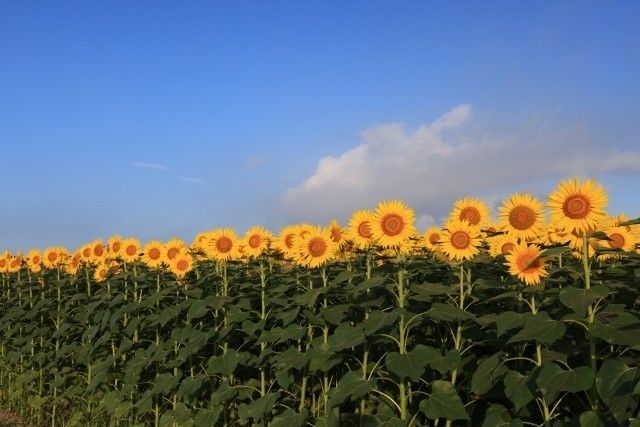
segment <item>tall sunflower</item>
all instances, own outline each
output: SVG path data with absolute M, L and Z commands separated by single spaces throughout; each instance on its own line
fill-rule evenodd
M 509 268 L 509 272 L 525 283 L 528 286 L 535 286 L 541 282 L 541 278 L 548 275 L 545 266 L 545 259 L 541 257 L 541 251 L 537 246 L 533 245 L 519 244 L 506 257 L 506 264 Z
M 9 260 L 8 269 L 8 273 L 15 273 L 21 270 L 22 266 L 24 262 L 24 258 L 21 252 L 19 252 Z
M 373 242 L 373 234 L 372 230 L 375 219 L 375 215 L 371 211 L 363 210 L 359 210 L 354 212 L 349 220 L 347 233 L 348 239 L 352 241 L 354 246 L 359 249 L 364 249 L 370 246 Z
M 394 200 L 379 203 L 376 208 L 373 221 L 370 224 L 372 238 L 380 246 L 385 248 L 398 247 L 407 243 L 409 239 L 415 232 L 415 214 L 414 210 L 408 207 L 401 201 Z
M 39 249 L 31 249 L 27 255 L 27 265 L 29 269 L 32 273 L 38 273 L 42 268 L 42 255 Z
M 82 256 L 79 250 L 67 259 L 64 265 L 64 270 L 67 274 L 74 275 L 77 273 L 81 265 L 82 260 Z
M 50 247 L 45 250 L 43 254 L 42 262 L 45 267 L 50 268 L 55 268 L 60 265 L 63 261 L 64 254 L 68 253 L 65 248 L 58 246 L 56 247 Z
M 515 247 L 518 243 L 516 238 L 514 236 L 507 234 L 502 234 L 491 237 L 487 239 L 489 243 L 489 254 L 494 257 L 505 256 L 509 254 Z
M 462 261 L 471 258 L 479 253 L 479 247 L 481 244 L 480 236 L 481 232 L 477 225 L 470 225 L 467 221 L 449 220 L 445 225 L 441 240 L 441 250 L 451 261 Z
M 274 243 L 274 247 L 283 254 L 284 257 L 288 259 L 293 259 L 296 257 L 295 246 L 295 242 L 299 237 L 298 229 L 296 225 L 287 225 L 281 229 L 278 237 Z
M 121 259 L 126 262 L 130 263 L 134 262 L 139 259 L 140 254 L 141 250 L 141 245 L 138 239 L 132 238 L 122 239 Z
M 107 245 L 107 252 L 111 257 L 115 258 L 120 256 L 120 253 L 122 249 L 122 240 L 121 236 L 117 235 L 114 235 L 109 238 Z
M 4 273 L 8 272 L 8 269 L 10 258 L 11 260 L 11 256 L 10 252 L 6 251 L 0 255 L 0 273 Z
M 513 194 L 504 201 L 499 209 L 500 213 L 500 225 L 510 234 L 516 238 L 528 241 L 533 239 L 542 233 L 544 229 L 544 220 L 542 210 L 542 203 L 536 198 L 529 194 Z
M 337 243 L 340 247 L 344 247 L 346 244 L 346 237 L 344 227 L 339 223 L 337 219 L 332 219 L 327 227 L 330 231 L 332 240 Z
M 626 252 L 633 252 L 636 246 L 637 240 L 633 233 L 625 227 L 619 226 L 613 227 L 605 231 L 609 240 L 605 240 L 604 244 L 600 243 L 599 248 L 610 249 L 617 249 Z M 623 254 L 618 252 L 608 252 L 598 254 L 598 259 L 604 260 L 609 259 L 621 258 Z
M 241 255 L 240 248 L 240 242 L 234 229 L 228 228 L 219 228 L 209 233 L 205 248 L 207 256 L 211 259 L 221 261 L 229 261 L 239 259 Z
M 150 268 L 156 268 L 160 267 L 164 260 L 163 254 L 164 252 L 164 246 L 162 242 L 155 240 L 153 240 L 146 243 L 142 251 L 142 261 Z
M 472 226 L 477 226 L 483 228 L 490 223 L 490 214 L 489 209 L 485 202 L 476 198 L 465 198 L 457 200 L 454 204 L 454 206 L 449 218 L 450 220 L 467 221 Z
M 268 230 L 260 226 L 253 226 L 245 234 L 242 241 L 244 254 L 249 257 L 257 257 L 264 253 L 269 247 L 273 238 L 273 234 Z
M 442 233 L 443 233 L 442 229 L 436 226 L 432 226 L 425 231 L 423 235 L 423 241 L 424 245 L 428 250 L 433 251 L 437 250 L 442 237 Z
M 338 244 L 332 240 L 330 230 L 314 226 L 308 230 L 308 233 L 296 240 L 295 247 L 298 254 L 297 262 L 307 267 L 318 267 L 331 260 L 335 255 L 338 249 Z
M 171 238 L 164 246 L 164 253 L 163 255 L 166 262 L 168 262 L 173 259 L 178 255 L 182 253 L 186 250 L 186 243 L 182 239 L 176 238 Z
M 91 249 L 91 260 L 94 264 L 102 261 L 106 258 L 107 252 L 104 245 L 103 241 L 98 239 L 93 241 L 89 245 Z
M 551 211 L 551 217 L 552 221 L 569 231 L 575 231 L 580 234 L 596 229 L 599 223 L 606 219 L 607 215 L 605 209 L 608 202 L 608 197 L 604 189 L 600 184 L 593 180 L 586 180 L 581 182 L 577 177 L 560 182 L 556 188 L 548 197 L 548 206 Z
M 190 255 L 185 253 L 180 253 L 170 260 L 169 267 L 170 271 L 174 274 L 179 278 L 183 278 L 188 272 L 192 270 L 193 266 L 193 261 Z

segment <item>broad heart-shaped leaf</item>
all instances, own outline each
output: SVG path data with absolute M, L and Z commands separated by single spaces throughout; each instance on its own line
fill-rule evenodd
M 562 304 L 574 311 L 578 315 L 583 317 L 586 316 L 587 310 L 590 305 L 600 298 L 606 297 L 609 293 L 609 289 L 601 284 L 589 289 L 584 289 L 571 287 L 562 289 L 559 294 L 559 298 Z
M 522 326 L 527 318 L 531 316 L 531 313 L 522 314 L 511 311 L 506 311 L 498 315 L 496 319 L 497 335 L 500 336 L 509 330 Z
M 365 335 L 370 335 L 375 333 L 381 329 L 390 325 L 394 323 L 399 315 L 395 312 L 388 313 L 380 311 L 372 311 L 369 316 L 362 324 L 363 328 L 364 326 Z
M 227 376 L 232 375 L 236 368 L 240 359 L 240 355 L 233 349 L 229 349 L 226 353 L 220 356 L 214 356 L 209 359 L 208 364 L 208 369 L 209 373 L 216 374 L 221 374 Z
M 545 312 L 539 312 L 534 316 L 532 316 L 526 320 L 522 329 L 507 342 L 510 343 L 534 340 L 543 344 L 550 345 L 564 335 L 566 328 L 563 323 L 551 319 L 549 315 Z
M 335 388 L 333 389 L 328 403 L 330 408 L 340 406 L 348 399 L 354 401 L 363 396 L 369 393 L 374 389 L 376 384 L 375 379 L 366 380 L 362 378 L 359 372 L 353 371 L 348 371 L 338 382 Z
M 518 419 L 512 420 L 509 411 L 503 406 L 499 404 L 492 404 L 486 412 L 484 421 L 481 427 L 520 427 L 524 424 Z
M 181 383 L 177 393 L 178 398 L 185 398 L 189 399 L 202 387 L 203 383 L 203 377 L 196 377 L 192 378 L 187 376 Z
M 429 364 L 432 369 L 436 370 L 443 375 L 455 369 L 460 366 L 462 360 L 461 355 L 459 351 L 455 349 L 451 349 L 443 356 L 440 355 L 439 352 L 434 355 L 431 353 L 424 353 L 432 359 Z
M 238 415 L 242 418 L 252 418 L 256 420 L 260 420 L 263 418 L 264 414 L 270 412 L 277 401 L 279 397 L 279 393 L 270 393 L 257 399 L 248 404 L 240 404 L 238 407 Z
M 337 352 L 347 348 L 354 347 L 364 342 L 365 338 L 363 329 L 359 326 L 352 326 L 345 322 L 337 327 L 332 335 L 328 337 L 328 342 L 330 350 Z
M 637 368 L 632 368 L 620 361 L 607 359 L 602 364 L 596 376 L 596 383 L 598 392 L 602 400 L 607 406 L 617 421 L 621 424 L 631 416 L 638 404 L 637 398 L 632 395 L 634 388 L 640 374 Z
M 440 355 L 439 351 L 423 345 L 418 345 L 415 349 L 410 352 L 405 354 L 401 354 L 397 352 L 392 352 L 387 354 L 385 360 L 385 364 L 388 370 L 401 378 L 408 378 L 414 381 L 418 381 L 424 372 L 427 364 Z
M 502 354 L 499 352 L 483 360 L 478 366 L 472 376 L 471 387 L 471 391 L 477 394 L 481 395 L 489 391 L 495 384 L 505 373 L 507 369 L 502 363 Z
M 427 316 L 435 320 L 451 322 L 455 321 L 466 320 L 473 318 L 473 315 L 457 307 L 448 304 L 440 303 L 433 303 L 431 309 L 427 312 Z
M 596 412 L 590 410 L 582 413 L 579 418 L 580 423 L 580 427 L 607 427 L 602 420 L 601 420 Z
M 589 331 L 592 336 L 599 338 L 611 344 L 619 345 L 632 346 L 637 345 L 640 341 L 640 323 L 634 315 L 626 312 L 623 312 L 608 316 L 602 315 L 595 321 L 590 326 Z M 598 319 L 603 319 L 602 321 Z
M 534 396 L 535 387 L 527 376 L 523 375 L 516 371 L 510 371 L 504 376 L 505 394 L 506 396 L 514 405 L 516 413 L 534 399 L 535 395 Z
M 538 389 L 548 401 L 553 401 L 558 393 L 565 391 L 575 393 L 589 389 L 593 383 L 595 374 L 590 367 L 583 366 L 579 367 L 574 370 L 565 370 L 554 363 L 545 363 L 532 375 L 535 379 Z
M 437 380 L 432 383 L 432 390 L 430 396 L 426 399 L 421 401 L 419 405 L 421 411 L 430 419 L 444 418 L 451 421 L 460 420 L 468 420 L 469 418 L 464 406 L 459 396 L 454 387 L 449 381 Z
M 208 304 L 208 300 L 192 300 L 187 313 L 187 319 L 192 320 L 198 319 L 202 317 L 209 311 Z
M 414 286 L 413 285 L 411 289 L 412 293 L 409 298 L 418 301 L 422 302 L 427 301 L 431 301 L 434 296 L 443 295 L 453 293 L 457 291 L 457 286 L 455 287 L 448 285 L 444 285 L 440 283 L 425 283 L 420 285 Z
M 292 409 L 287 409 L 281 414 L 274 417 L 271 423 L 271 427 L 302 427 L 304 424 L 308 416 L 308 410 L 304 407 L 301 412 L 297 412 Z

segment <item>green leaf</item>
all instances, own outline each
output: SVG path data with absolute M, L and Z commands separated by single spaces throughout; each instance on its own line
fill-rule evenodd
M 308 416 L 308 410 L 304 407 L 300 413 L 297 412 L 292 409 L 288 409 L 281 414 L 274 417 L 271 423 L 271 427 L 302 427 L 305 423 Z
M 564 335 L 566 328 L 562 322 L 552 320 L 546 312 L 539 312 L 534 316 L 532 316 L 526 320 L 522 329 L 507 342 L 510 343 L 534 340 L 543 344 L 549 345 L 556 341 Z
M 565 288 L 560 291 L 559 298 L 562 304 L 563 304 L 580 316 L 585 317 L 589 306 L 597 300 L 606 297 L 610 291 L 603 285 L 599 285 L 589 289 L 572 288 L 574 287 Z
M 582 413 L 579 418 L 580 423 L 580 427 L 607 427 L 602 420 L 601 420 L 596 412 L 589 410 Z
M 189 321 L 201 318 L 208 312 L 208 300 L 192 300 L 189 308 L 187 313 L 187 317 Z
M 401 354 L 397 352 L 392 352 L 387 354 L 385 360 L 385 364 L 388 370 L 401 378 L 408 378 L 414 381 L 418 381 L 424 372 L 427 364 L 440 354 L 437 350 L 423 345 L 419 345 L 412 351 L 405 354 Z
M 602 364 L 596 376 L 596 384 L 598 392 L 602 400 L 607 406 L 617 421 L 621 424 L 631 416 L 637 406 L 638 402 L 632 395 L 635 386 L 639 377 L 638 368 L 632 368 L 620 361 L 616 360 L 607 359 Z
M 208 364 L 208 371 L 213 374 L 221 374 L 225 376 L 229 376 L 232 375 L 236 368 L 240 359 L 239 355 L 234 349 L 229 349 L 226 353 L 220 356 L 214 356 L 209 359 Z
M 390 313 L 379 311 L 373 311 L 366 320 L 362 324 L 364 328 L 365 335 L 369 335 L 373 334 L 377 332 L 381 329 L 393 324 L 396 320 L 399 315 L 395 312 L 390 312 Z
M 200 377 L 196 377 L 192 378 L 187 376 L 181 383 L 177 393 L 178 398 L 189 399 L 201 388 L 203 384 L 203 379 Z
M 535 380 L 539 390 L 549 401 L 553 401 L 558 393 L 565 391 L 575 393 L 590 389 L 594 380 L 594 373 L 591 368 L 584 366 L 579 367 L 572 371 L 563 369 L 555 363 L 546 363 L 535 373 Z
M 507 372 L 507 368 L 502 363 L 502 354 L 499 352 L 483 360 L 478 366 L 472 376 L 471 385 L 471 391 L 479 395 L 484 394 L 489 391 L 502 376 Z
M 328 337 L 329 350 L 336 352 L 349 348 L 357 346 L 365 341 L 363 328 L 355 326 L 357 327 L 352 326 L 347 323 L 343 323 L 336 328 L 333 334 Z
M 433 303 L 431 309 L 427 312 L 427 316 L 435 320 L 451 322 L 458 321 L 467 320 L 473 318 L 473 315 L 457 307 L 451 305 L 440 303 Z
M 451 421 L 460 420 L 468 420 L 469 417 L 461 400 L 453 385 L 449 381 L 437 380 L 432 383 L 432 390 L 429 398 L 421 401 L 419 405 L 420 409 L 428 418 L 433 419 L 444 418 Z
M 348 399 L 354 401 L 364 396 L 369 393 L 374 389 L 376 384 L 375 379 L 366 380 L 362 378 L 359 372 L 354 371 L 350 371 L 343 376 L 332 391 L 328 404 L 330 408 L 336 407 L 341 405 Z
M 530 317 L 530 314 L 522 314 L 511 311 L 506 311 L 498 315 L 496 319 L 497 335 L 500 336 L 506 332 L 512 329 L 522 326 L 527 318 Z
M 528 377 L 523 375 L 516 371 L 510 371 L 504 376 L 505 393 L 506 397 L 513 403 L 516 411 L 516 413 L 534 399 L 535 387 L 532 386 Z
M 503 406 L 499 404 L 492 404 L 488 409 L 485 415 L 485 418 L 483 422 L 482 427 L 518 427 L 522 426 L 522 422 L 518 419 L 512 420 L 509 411 Z
M 262 420 L 265 414 L 271 411 L 279 397 L 279 393 L 270 393 L 253 401 L 249 404 L 240 404 L 238 407 L 238 415 L 242 418 L 252 418 L 256 420 Z
M 640 224 L 640 218 L 635 218 L 637 219 L 633 219 L 620 224 L 618 225 L 622 227 L 623 227 Z

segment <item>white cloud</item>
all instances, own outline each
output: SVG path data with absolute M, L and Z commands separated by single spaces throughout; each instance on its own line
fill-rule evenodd
M 640 152 L 622 151 L 600 144 L 581 125 L 561 125 L 548 118 L 537 118 L 514 126 L 508 131 L 493 131 L 490 123 L 474 119 L 470 105 L 460 105 L 431 123 L 425 124 L 412 131 L 399 123 L 384 124 L 369 128 L 361 133 L 363 142 L 339 155 L 322 158 L 318 162 L 315 173 L 296 186 L 287 190 L 282 198 L 280 208 L 288 219 L 322 221 L 334 216 L 345 217 L 358 208 L 371 208 L 381 199 L 401 198 L 415 208 L 422 228 L 448 213 L 452 200 L 467 195 L 485 197 L 494 203 L 510 188 L 576 175 L 589 175 L 607 173 L 640 173 Z M 506 128 L 502 123 L 500 129 Z
M 204 183 L 205 181 L 205 180 L 198 178 L 185 176 L 181 176 L 178 178 L 182 181 L 190 183 Z
M 170 170 L 170 168 L 164 165 L 152 163 L 144 162 L 131 162 L 131 165 L 142 168 L 152 169 L 157 170 L 166 171 Z

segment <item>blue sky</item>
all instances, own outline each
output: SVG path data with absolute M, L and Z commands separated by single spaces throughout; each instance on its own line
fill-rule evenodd
M 495 205 L 509 191 L 526 190 L 544 197 L 558 179 L 576 174 L 601 179 L 611 194 L 611 211 L 640 216 L 640 39 L 640 3 L 573 1 L 545 2 L 443 2 L 403 1 L 233 2 L 45 2 L 0 0 L 0 177 L 5 188 L 0 215 L 0 247 L 19 249 L 56 244 L 75 246 L 88 240 L 117 233 L 148 238 L 192 237 L 195 231 L 229 225 L 242 231 L 252 223 L 277 228 L 287 222 L 302 220 L 323 221 L 333 216 L 344 219 L 356 207 L 371 207 L 380 199 L 402 197 L 416 208 L 421 226 L 442 218 L 454 198 L 469 195 L 483 197 Z

